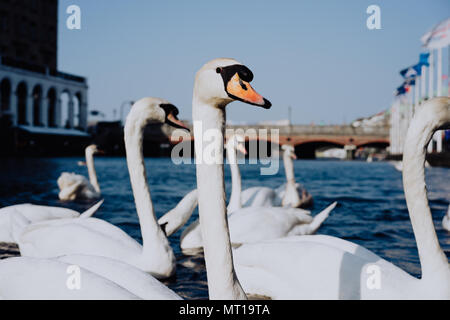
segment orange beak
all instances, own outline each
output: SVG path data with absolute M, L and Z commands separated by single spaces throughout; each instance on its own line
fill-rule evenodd
M 297 159 L 297 157 L 295 153 L 292 153 L 291 156 L 292 159 L 295 160 Z
M 228 81 L 226 90 L 231 97 L 241 101 L 262 107 L 268 109 L 271 107 L 271 103 L 252 88 L 249 82 L 243 81 L 239 76 L 237 72 L 232 78 Z
M 167 116 L 166 123 L 176 128 L 186 129 L 186 130 L 190 131 L 188 127 L 174 115 L 171 113 L 170 112 Z

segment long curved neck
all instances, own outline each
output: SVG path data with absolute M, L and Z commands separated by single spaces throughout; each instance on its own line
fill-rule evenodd
M 177 205 L 172 209 L 158 219 L 158 225 L 165 225 L 165 230 L 167 237 L 178 231 L 179 229 L 187 223 L 193 212 L 198 203 L 197 189 L 194 189 L 183 197 Z
M 145 127 L 149 120 L 142 114 L 136 114 L 132 111 L 129 115 L 125 127 L 125 137 L 126 157 L 131 184 L 140 225 L 141 233 L 143 241 L 143 254 L 145 255 L 155 250 L 155 247 L 162 246 L 166 247 L 168 241 L 158 224 L 155 216 L 149 188 L 147 181 L 147 176 L 144 162 L 143 151 L 143 134 Z
M 285 172 L 287 183 L 295 184 L 295 179 L 294 170 L 293 161 L 288 152 L 285 151 L 283 154 L 283 159 L 285 170 Z
M 96 191 L 100 193 L 100 188 L 97 177 L 96 170 L 95 171 L 93 152 L 89 150 L 85 150 L 86 163 L 90 182 Z
M 450 113 L 449 108 L 435 108 L 440 101 L 438 100 L 432 100 L 421 107 L 411 123 L 407 135 L 404 148 L 403 159 L 403 183 L 406 200 L 413 229 L 417 244 L 422 270 L 422 279 L 428 279 L 443 276 L 441 275 L 446 274 L 448 278 L 449 269 L 447 259 L 439 244 L 432 219 L 431 213 L 428 202 L 425 182 L 424 169 L 426 150 L 427 145 L 436 129 L 445 123 L 441 120 L 446 118 L 450 121 L 449 117 Z
M 230 199 L 228 207 L 229 212 L 232 212 L 241 208 L 242 208 L 241 197 L 241 193 L 242 189 L 241 184 L 241 176 L 239 167 L 237 163 L 237 158 L 236 149 L 231 146 L 227 146 L 226 151 L 228 160 L 230 167 L 231 173 L 232 187 Z
M 208 281 L 209 295 L 210 299 L 246 299 L 245 294 L 235 274 L 233 264 L 232 251 L 229 233 L 225 197 L 223 155 L 223 138 L 225 122 L 225 115 L 224 106 L 221 108 L 199 101 L 194 90 L 193 105 L 194 135 L 197 169 L 197 177 L 199 213 Z M 206 158 L 211 155 L 211 148 L 215 154 L 214 162 Z M 208 140 L 207 136 L 212 133 L 214 136 L 211 143 L 207 144 Z

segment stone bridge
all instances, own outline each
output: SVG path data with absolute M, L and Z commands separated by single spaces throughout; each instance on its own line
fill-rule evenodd
M 334 147 L 343 148 L 351 152 L 362 147 L 372 147 L 385 148 L 390 145 L 389 136 L 389 127 L 354 127 L 350 125 L 302 125 L 280 126 L 256 125 L 248 125 L 244 126 L 235 125 L 231 126 L 227 126 L 226 136 L 228 137 L 231 133 L 240 130 L 245 134 L 247 141 L 258 140 L 266 140 L 268 143 L 275 142 L 281 145 L 286 144 L 294 145 L 298 158 L 315 158 L 315 154 L 316 150 L 323 150 Z M 163 130 L 169 137 L 172 130 L 165 127 Z M 193 137 L 191 133 L 186 139 L 192 141 Z M 175 140 L 171 143 L 177 143 L 179 140 Z

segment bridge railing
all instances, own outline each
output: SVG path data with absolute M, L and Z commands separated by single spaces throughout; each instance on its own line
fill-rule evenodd
M 307 125 L 278 126 L 254 125 L 248 126 L 227 126 L 227 128 L 240 128 L 244 130 L 251 129 L 265 129 L 270 131 L 270 129 L 279 129 L 280 135 L 344 135 L 346 136 L 350 135 L 365 136 L 363 135 L 372 136 L 377 136 L 384 137 L 389 136 L 389 127 L 369 127 L 337 126 L 329 125 L 325 126 Z

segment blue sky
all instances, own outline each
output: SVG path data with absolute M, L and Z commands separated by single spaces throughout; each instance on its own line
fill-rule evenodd
M 218 57 L 232 57 L 248 66 L 254 73 L 253 87 L 274 104 L 270 111 L 245 105 L 239 102 L 229 105 L 227 115 L 231 121 L 253 123 L 262 121 L 288 118 L 288 106 L 292 106 L 293 123 L 343 123 L 387 109 L 392 101 L 392 93 L 402 80 L 398 73 L 400 69 L 416 63 L 421 49 L 420 37 L 438 22 L 448 17 L 450 12 L 450 0 L 392 0 L 252 1 L 211 1 L 201 0 L 179 1 L 119 0 L 59 0 L 58 64 L 60 70 L 86 76 L 90 87 L 89 96 L 89 108 L 101 110 L 111 119 L 114 109 L 119 109 L 122 101 L 149 96 L 164 97 L 179 107 L 181 118 L 191 119 L 192 88 L 195 73 L 205 62 Z M 82 17 L 81 30 L 67 30 L 66 25 L 66 8 L 72 4 L 80 5 Z M 368 30 L 366 26 L 366 7 L 375 3 L 381 7 L 381 30 Z M 444 53 L 445 67 L 449 59 Z

